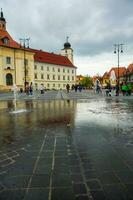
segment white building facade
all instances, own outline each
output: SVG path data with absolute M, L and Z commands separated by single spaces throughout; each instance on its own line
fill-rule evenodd
M 68 58 L 67 56 L 64 56 L 52 53 L 45 52 L 41 50 L 33 50 L 34 54 L 35 52 L 34 61 L 34 84 L 36 89 L 39 89 L 41 85 L 43 85 L 45 89 L 53 89 L 57 90 L 62 89 L 66 89 L 66 85 L 69 84 L 70 86 L 75 85 L 76 81 L 76 68 L 73 64 Z

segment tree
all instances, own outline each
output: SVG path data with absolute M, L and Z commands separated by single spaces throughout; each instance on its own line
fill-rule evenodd
M 93 84 L 92 78 L 90 77 L 84 77 L 82 81 L 81 80 L 81 85 L 82 83 L 83 87 L 88 88 L 92 88 Z

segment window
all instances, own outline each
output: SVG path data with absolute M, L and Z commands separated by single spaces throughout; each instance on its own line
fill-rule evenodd
M 7 74 L 6 77 L 6 85 L 10 86 L 13 85 L 13 79 L 12 74 Z
M 41 68 L 42 71 L 44 69 L 42 65 Z
M 68 75 L 68 79 L 69 81 L 69 77 Z
M 9 42 L 9 40 L 6 36 L 4 39 L 3 37 L 3 42 L 4 44 L 8 44 Z M 4 27 L 3 26 L 3 28 L 4 28 Z
M 6 64 L 11 64 L 11 57 L 6 57 Z
M 69 74 L 69 69 L 67 71 Z
M 53 87 L 55 87 L 55 84 L 53 84 Z
M 60 75 L 58 75 L 58 80 L 60 80 Z
M 63 69 L 63 73 L 65 73 L 65 69 Z
M 53 69 L 52 69 L 54 73 L 55 71 L 54 67 Z
M 55 75 L 53 75 L 53 80 L 55 80 Z
M 47 71 L 49 71 L 49 67 L 47 67 Z
M 65 80 L 65 76 L 63 74 L 63 80 Z
M 37 70 L 37 65 L 36 66 L 35 64 L 34 69 Z
M 58 68 L 58 72 L 60 72 L 60 68 Z
M 34 76 L 35 79 L 37 79 L 37 73 L 35 73 Z
M 72 80 L 74 81 L 74 76 L 72 76 Z
M 74 73 L 74 70 L 72 70 L 72 73 Z
M 41 74 L 41 79 L 44 79 L 44 74 Z
M 50 87 L 50 85 L 51 84 L 47 83 L 47 87 Z
M 28 59 L 24 59 L 24 64 L 27 65 L 28 65 Z
M 50 75 L 48 73 L 47 75 L 47 80 L 51 79 L 50 78 Z

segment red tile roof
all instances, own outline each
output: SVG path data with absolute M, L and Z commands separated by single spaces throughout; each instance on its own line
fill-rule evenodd
M 0 46 L 4 46 L 14 48 L 20 48 L 20 44 L 13 40 L 9 33 L 7 31 L 1 30 L 0 31 Z M 3 40 L 5 38 L 7 38 L 9 41 L 6 45 Z
M 133 63 L 131 63 L 127 68 L 127 70 L 129 73 L 133 73 Z
M 126 68 L 124 67 L 119 67 L 119 77 L 123 76 L 126 70 Z M 118 77 L 118 67 L 115 67 L 111 68 L 111 70 L 109 71 L 109 75 L 110 75 L 112 70 L 115 72 L 116 78 Z
M 75 67 L 67 57 L 65 56 L 60 55 L 52 53 L 41 51 L 43 50 L 29 49 L 36 54 L 34 55 L 35 61 L 39 62 L 52 64 L 64 66 L 70 67 L 74 67 L 75 69 Z
M 34 57 L 35 61 L 47 63 L 59 65 L 64 66 L 71 67 L 75 68 L 75 67 L 67 57 L 59 55 L 52 53 L 45 52 L 41 50 L 32 49 L 28 48 L 25 48 L 26 51 L 29 51 L 35 53 Z M 1 30 L 0 31 L 0 46 L 3 46 L 11 48 L 23 49 L 24 48 L 20 46 L 20 44 L 13 40 L 9 33 L 7 31 Z M 9 41 L 6 45 L 3 40 L 4 38 L 8 38 Z
M 109 78 L 109 74 L 110 73 L 106 72 L 104 73 L 102 78 L 104 79 L 108 79 Z

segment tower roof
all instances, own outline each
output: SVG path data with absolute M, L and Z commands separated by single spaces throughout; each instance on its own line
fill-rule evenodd
M 67 43 L 64 43 L 64 48 L 71 48 L 71 44 L 69 42 L 65 42 Z
M 64 46 L 65 50 L 67 48 L 71 48 L 71 44 L 68 42 L 68 38 L 69 38 L 67 35 L 66 39 L 66 43 L 65 41 Z
M 63 67 L 64 66 L 69 67 L 76 68 L 70 60 L 65 56 L 60 55 L 52 53 L 41 51 L 43 50 L 30 49 L 31 51 L 35 53 L 35 57 L 34 55 L 35 61 L 39 62 L 52 64 L 57 65 L 59 65 Z

